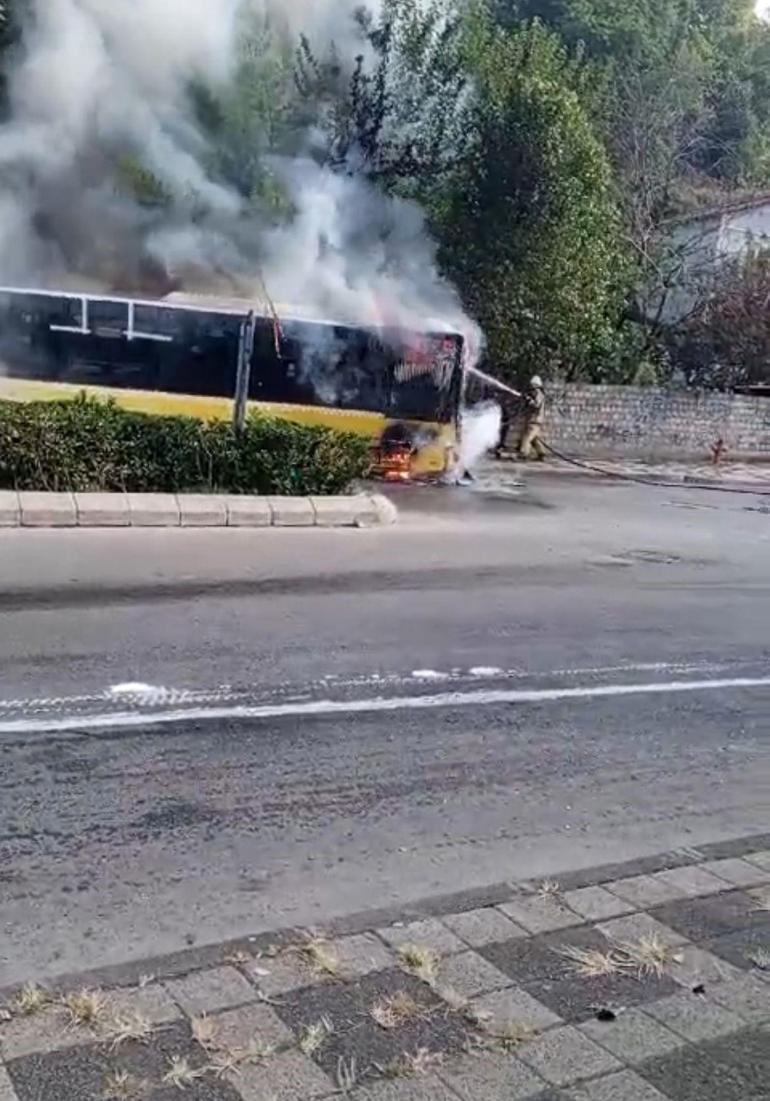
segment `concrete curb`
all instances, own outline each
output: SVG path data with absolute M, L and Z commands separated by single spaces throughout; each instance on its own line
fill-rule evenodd
M 345 496 L 313 497 L 270 497 L 190 494 L 50 493 L 0 491 L 0 528 L 111 528 L 184 527 L 211 528 L 320 527 L 325 528 L 390 526 L 398 520 L 396 505 L 380 494 L 368 493 Z

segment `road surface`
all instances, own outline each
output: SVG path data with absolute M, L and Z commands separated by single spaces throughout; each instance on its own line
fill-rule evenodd
M 770 695 L 770 522 L 766 497 L 539 480 L 531 491 L 406 491 L 402 523 L 394 529 L 356 532 L 1 532 L 0 743 L 0 984 L 123 960 L 290 924 L 311 925 L 338 914 L 494 882 L 768 830 L 770 824 L 768 726 Z

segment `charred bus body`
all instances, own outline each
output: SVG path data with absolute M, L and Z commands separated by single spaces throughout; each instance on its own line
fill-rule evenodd
M 413 474 L 442 472 L 455 441 L 462 384 L 463 339 L 459 333 L 384 333 L 371 327 L 316 320 L 282 308 L 279 316 L 256 311 L 248 301 L 201 298 L 176 294 L 160 301 L 0 287 L 0 396 L 16 400 L 62 400 L 82 391 L 112 397 L 123 407 L 153 413 L 183 413 L 207 419 L 228 419 L 231 415 L 242 326 L 250 310 L 256 313 L 248 395 L 248 409 L 308 424 L 321 424 L 370 437 L 381 458 L 396 452 L 406 455 Z

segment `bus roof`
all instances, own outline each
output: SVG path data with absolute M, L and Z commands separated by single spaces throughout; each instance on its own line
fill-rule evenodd
M 273 311 L 264 301 L 235 296 L 227 297 L 187 292 L 173 292 L 162 298 L 147 298 L 71 289 L 55 290 L 31 287 L 10 287 L 0 286 L 0 294 L 28 294 L 57 298 L 86 299 L 90 301 L 117 302 L 157 308 L 163 307 L 192 312 L 197 311 L 235 316 L 246 316 L 250 311 L 269 319 L 273 317 Z M 280 322 L 309 322 L 332 326 L 341 326 L 376 330 L 390 327 L 359 319 L 346 321 L 326 317 L 309 306 L 298 307 L 278 302 L 275 306 L 275 314 Z M 440 328 L 432 326 L 420 331 L 453 336 L 463 336 L 455 327 L 442 323 Z

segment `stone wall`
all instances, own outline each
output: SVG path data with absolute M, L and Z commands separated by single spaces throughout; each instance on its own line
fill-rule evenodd
M 738 396 L 702 391 L 667 390 L 658 388 L 593 385 L 566 385 L 550 384 L 547 389 L 548 405 L 545 438 L 557 448 L 573 455 L 633 456 L 639 458 L 708 458 L 711 445 L 720 437 L 724 440 L 731 458 L 770 458 L 770 398 Z M 515 446 L 518 426 L 514 425 L 510 438 Z

